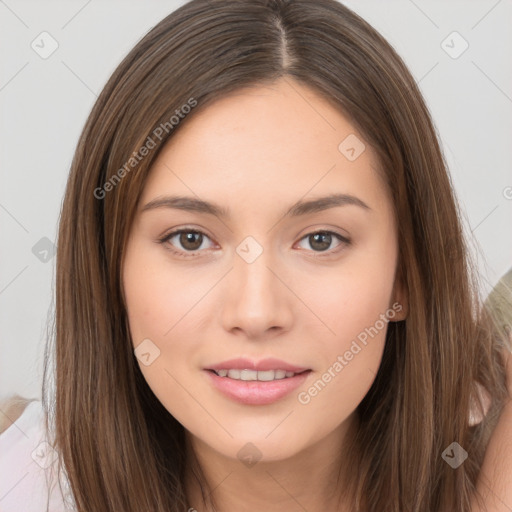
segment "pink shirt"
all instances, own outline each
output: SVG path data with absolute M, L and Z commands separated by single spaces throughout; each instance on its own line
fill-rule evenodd
M 44 424 L 44 412 L 41 401 L 33 401 L 28 404 L 19 418 L 0 435 L 0 512 L 66 512 L 75 510 L 72 495 L 69 489 L 69 485 L 65 476 L 61 476 L 62 492 L 57 479 L 57 452 L 50 446 Z

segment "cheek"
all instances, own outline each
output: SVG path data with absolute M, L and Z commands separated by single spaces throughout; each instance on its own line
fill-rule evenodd
M 392 301 L 395 267 L 395 262 L 392 252 L 388 253 L 382 251 L 363 255 L 357 254 L 349 258 L 335 271 L 329 269 L 324 275 L 316 273 L 313 277 L 309 277 L 304 289 L 303 295 L 321 320 L 326 328 L 322 337 L 324 341 L 320 346 L 327 352 L 343 350 L 354 339 L 358 338 L 364 341 L 364 333 L 376 326 L 378 330 L 385 334 L 387 323 L 382 321 L 382 315 L 389 314 Z
M 186 382 L 186 375 L 192 370 L 189 365 L 194 348 L 190 334 L 187 339 L 187 331 L 190 326 L 188 313 L 204 294 L 200 286 L 190 285 L 194 281 L 192 276 L 169 265 L 165 254 L 160 247 L 153 247 L 135 241 L 127 246 L 123 272 L 123 285 L 132 342 L 139 367 L 148 385 L 160 401 L 179 420 L 190 405 L 190 397 L 180 383 Z M 149 352 L 149 358 L 142 357 Z
M 203 273 L 203 278 L 198 278 L 197 269 L 170 263 L 167 253 L 161 247 L 135 241 L 127 247 L 123 276 L 123 281 L 130 331 L 139 367 L 148 385 L 165 407 L 180 421 L 187 421 L 190 410 L 190 396 L 186 390 L 195 389 L 196 381 L 190 381 L 190 376 L 197 374 L 197 353 L 203 342 L 202 331 L 216 307 L 212 305 L 209 293 L 222 274 L 218 275 L 213 272 Z M 151 354 L 148 362 L 140 355 L 148 352 Z M 196 409 L 194 413 L 201 417 L 202 412 Z
M 317 274 L 314 279 L 310 279 L 307 285 L 307 297 L 312 310 L 316 311 L 326 327 L 320 336 L 316 336 L 311 351 L 316 353 L 321 364 L 317 371 L 316 380 L 303 390 L 303 394 L 298 397 L 299 403 L 307 405 L 314 414 L 322 414 L 322 407 L 330 409 L 333 424 L 342 419 L 352 412 L 364 397 L 371 386 L 380 366 L 389 321 L 400 311 L 400 306 L 393 308 L 392 301 L 395 267 L 394 247 L 383 245 L 380 250 L 361 252 L 344 262 L 339 271 L 326 273 L 324 279 Z
M 188 321 L 187 314 L 208 290 L 209 283 L 198 282 L 190 270 L 170 265 L 162 248 L 144 247 L 135 244 L 127 249 L 123 280 L 127 306 L 127 310 L 134 347 L 145 338 L 156 339 L 160 344 L 172 339 L 181 328 L 182 321 Z

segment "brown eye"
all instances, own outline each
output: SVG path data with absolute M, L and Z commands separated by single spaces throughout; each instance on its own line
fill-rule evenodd
M 204 249 L 203 244 L 204 240 L 209 240 L 208 236 L 200 231 L 189 229 L 180 229 L 182 230 L 177 230 L 170 233 L 158 241 L 163 244 L 170 250 L 175 253 L 185 255 Z
M 199 249 L 202 243 L 203 238 L 202 234 L 198 232 L 194 232 L 190 231 L 191 232 L 181 232 L 179 235 L 179 241 L 183 248 L 187 250 L 194 251 Z
M 331 244 L 332 240 L 331 234 L 327 233 L 316 233 L 309 236 L 309 241 L 312 248 L 316 250 L 323 251 L 328 249 Z
M 300 242 L 306 240 L 313 251 L 314 252 L 326 252 L 330 253 L 335 252 L 341 246 L 349 245 L 350 240 L 340 234 L 330 231 L 316 231 L 318 232 L 311 233 L 302 238 Z M 335 240 L 339 243 L 332 250 L 331 245 Z

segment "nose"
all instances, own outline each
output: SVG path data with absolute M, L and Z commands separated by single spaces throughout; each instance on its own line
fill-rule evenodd
M 249 340 L 262 340 L 276 336 L 291 329 L 293 321 L 293 301 L 297 300 L 287 284 L 290 279 L 290 271 L 283 271 L 283 266 L 278 263 L 276 259 L 271 257 L 270 251 L 265 250 L 253 261 L 247 260 L 235 253 L 233 261 L 233 267 L 226 279 L 222 290 L 221 307 L 221 320 L 225 330 L 233 333 L 244 334 Z

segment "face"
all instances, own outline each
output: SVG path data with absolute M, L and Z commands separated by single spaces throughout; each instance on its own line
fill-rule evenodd
M 370 387 L 380 366 L 388 322 L 403 319 L 405 312 L 403 292 L 395 281 L 397 261 L 397 236 L 390 197 L 380 175 L 374 151 L 340 111 L 310 89 L 288 79 L 266 86 L 252 87 L 218 100 L 190 119 L 166 145 L 151 170 L 127 244 L 123 266 L 123 284 L 132 339 L 139 366 L 150 388 L 170 413 L 184 426 L 193 440 L 228 458 L 256 455 L 268 461 L 285 459 L 343 431 Z M 337 200 L 318 200 L 337 195 Z

